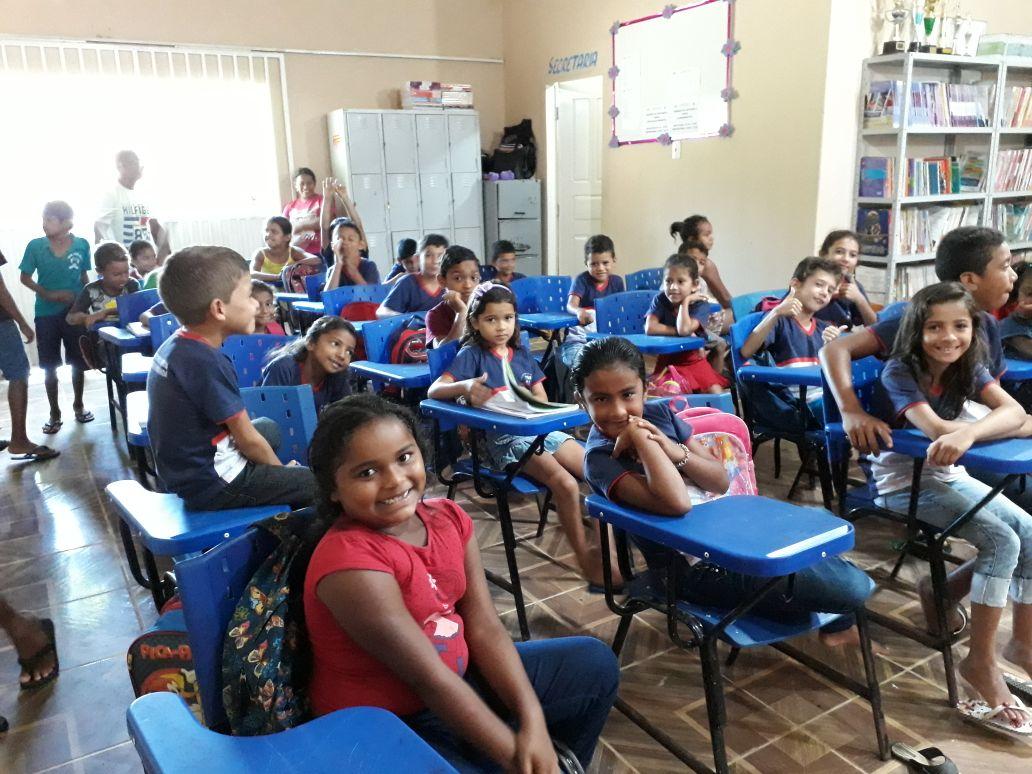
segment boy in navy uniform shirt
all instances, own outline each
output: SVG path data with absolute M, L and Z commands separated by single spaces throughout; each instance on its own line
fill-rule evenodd
M 437 234 L 428 234 L 420 241 L 419 250 L 420 272 L 415 274 L 406 274 L 395 283 L 378 309 L 376 313 L 378 319 L 414 312 L 427 312 L 441 301 L 446 289 L 440 280 L 439 273 L 441 258 L 449 244 L 446 238 Z
M 580 350 L 587 341 L 587 333 L 596 331 L 594 304 L 598 298 L 624 292 L 625 288 L 623 278 L 614 273 L 616 258 L 614 241 L 606 235 L 598 234 L 588 238 L 585 243 L 584 252 L 587 269 L 575 278 L 568 296 L 567 311 L 578 318 L 579 325 L 569 328 L 561 349 L 561 361 L 571 368 Z
M 257 306 L 251 295 L 251 281 L 245 260 L 233 250 L 220 247 L 192 247 L 180 251 L 168 259 L 159 282 L 159 293 L 165 305 L 184 325 L 156 351 L 147 384 L 149 403 L 148 428 L 158 476 L 165 490 L 181 496 L 190 510 L 217 510 L 280 503 L 303 508 L 313 503 L 316 489 L 314 476 L 307 467 L 282 465 L 273 451 L 277 433 L 274 424 L 265 419 L 252 423 L 243 404 L 233 364 L 220 348 L 228 335 L 252 333 Z

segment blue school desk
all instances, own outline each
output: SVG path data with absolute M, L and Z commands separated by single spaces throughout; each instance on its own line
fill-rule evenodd
M 99 350 L 103 362 L 108 400 L 109 416 L 112 428 L 117 427 L 116 414 L 122 418 L 124 429 L 126 414 L 125 405 L 127 390 L 122 374 L 123 356 L 130 353 L 141 355 L 149 354 L 151 349 L 151 339 L 149 331 L 145 336 L 126 328 L 109 325 L 104 325 L 96 330 L 100 345 Z M 145 377 L 141 383 L 145 383 Z
M 700 337 L 657 336 L 645 334 L 621 334 L 590 332 L 586 335 L 589 340 L 603 339 L 615 336 L 622 338 L 628 341 L 643 354 L 656 356 L 661 355 L 668 355 L 700 349 L 705 345 L 706 340 Z
M 1009 382 L 1022 382 L 1032 380 L 1032 361 L 1015 358 L 1006 358 L 1005 363 L 1006 369 L 1000 381 Z
M 737 376 L 740 381 L 752 381 L 778 385 L 791 386 L 822 387 L 822 379 L 820 366 L 809 366 L 792 368 L 786 367 L 782 368 L 776 367 L 752 365 L 744 365 L 738 369 Z
M 546 339 L 546 347 L 540 361 L 543 363 L 548 358 L 555 346 L 561 343 L 566 330 L 578 324 L 578 318 L 566 312 L 534 312 L 519 314 L 519 323 L 522 329 L 536 333 Z

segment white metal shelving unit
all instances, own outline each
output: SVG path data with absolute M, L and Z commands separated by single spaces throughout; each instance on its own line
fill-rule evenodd
M 861 255 L 861 266 L 885 270 L 885 302 L 894 301 L 899 267 L 934 261 L 934 253 L 903 253 L 901 249 L 902 213 L 904 208 L 923 205 L 973 203 L 979 207 L 979 223 L 992 224 L 994 202 L 1032 199 L 1032 191 L 992 191 L 1002 137 L 1012 144 L 1014 139 L 1032 138 L 1032 128 L 999 127 L 1004 101 L 1009 74 L 1021 79 L 1024 85 L 1032 86 L 1032 64 L 1009 65 L 1005 57 L 962 57 L 934 54 L 906 53 L 873 57 L 865 61 L 862 94 L 866 93 L 870 82 L 876 80 L 898 80 L 902 82 L 900 127 L 863 127 L 863 102 L 859 107 L 858 135 L 853 194 L 853 219 L 859 207 L 891 207 L 891 231 L 887 256 Z M 942 155 L 954 156 L 958 138 L 987 140 L 984 191 L 922 196 L 905 196 L 907 149 L 914 143 L 942 138 Z M 938 80 L 951 83 L 989 82 L 995 87 L 990 109 L 990 127 L 968 127 L 914 126 L 910 124 L 910 93 L 916 70 L 920 71 L 919 80 Z M 859 197 L 860 160 L 863 156 L 892 156 L 895 165 L 892 197 Z M 1032 250 L 1032 241 L 1010 243 L 1011 250 Z M 886 141 L 895 139 L 894 153 L 887 152 Z

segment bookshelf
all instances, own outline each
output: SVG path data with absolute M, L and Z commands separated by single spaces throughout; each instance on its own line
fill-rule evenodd
M 1019 86 L 1032 93 L 1032 65 L 1010 64 L 1005 56 L 961 57 L 934 54 L 904 53 L 872 57 L 864 62 L 862 95 L 871 95 L 872 87 L 899 82 L 895 105 L 880 120 L 865 99 L 861 99 L 853 197 L 853 226 L 862 236 L 859 276 L 875 302 L 887 303 L 906 298 L 934 279 L 934 249 L 944 225 L 981 224 L 1012 231 L 1008 242 L 1013 252 L 1032 251 L 1032 177 L 1021 175 L 1020 154 L 1006 152 L 1026 150 L 1032 156 L 1032 126 L 1010 126 L 1007 116 L 1017 106 L 1008 101 Z M 861 195 L 861 158 L 891 158 L 887 196 Z M 921 166 L 940 161 L 951 171 L 939 177 L 931 191 L 937 191 L 947 179 L 947 192 L 908 196 L 908 184 L 914 186 Z M 977 190 L 955 190 L 972 182 L 969 170 L 981 170 L 981 180 Z M 1007 190 L 995 190 L 998 173 L 1007 178 Z M 1009 190 L 1015 183 L 1020 190 Z M 947 125 L 957 123 L 985 125 Z

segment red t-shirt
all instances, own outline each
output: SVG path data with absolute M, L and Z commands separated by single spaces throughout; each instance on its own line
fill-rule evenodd
M 307 200 L 299 199 L 292 200 L 286 204 L 282 214 L 291 221 L 293 227 L 298 221 L 310 216 L 319 217 L 323 201 L 322 196 L 317 194 L 312 198 Z M 318 228 L 314 231 L 305 231 L 300 237 L 295 233 L 291 243 L 312 255 L 319 255 L 321 248 L 321 239 L 320 232 Z
M 352 706 L 378 706 L 403 716 L 422 710 L 426 704 L 375 656 L 366 652 L 339 626 L 327 606 L 315 595 L 319 582 L 328 575 L 342 570 L 370 570 L 388 573 L 398 581 L 404 603 L 449 668 L 461 676 L 468 666 L 468 648 L 464 635 L 464 623 L 454 608 L 466 591 L 464 563 L 465 547 L 473 532 L 471 518 L 455 503 L 444 498 L 427 500 L 415 509 L 427 529 L 427 546 L 418 547 L 366 527 L 338 520 L 320 541 L 308 566 L 304 588 L 305 617 L 314 655 L 314 668 L 309 693 L 316 716 Z

